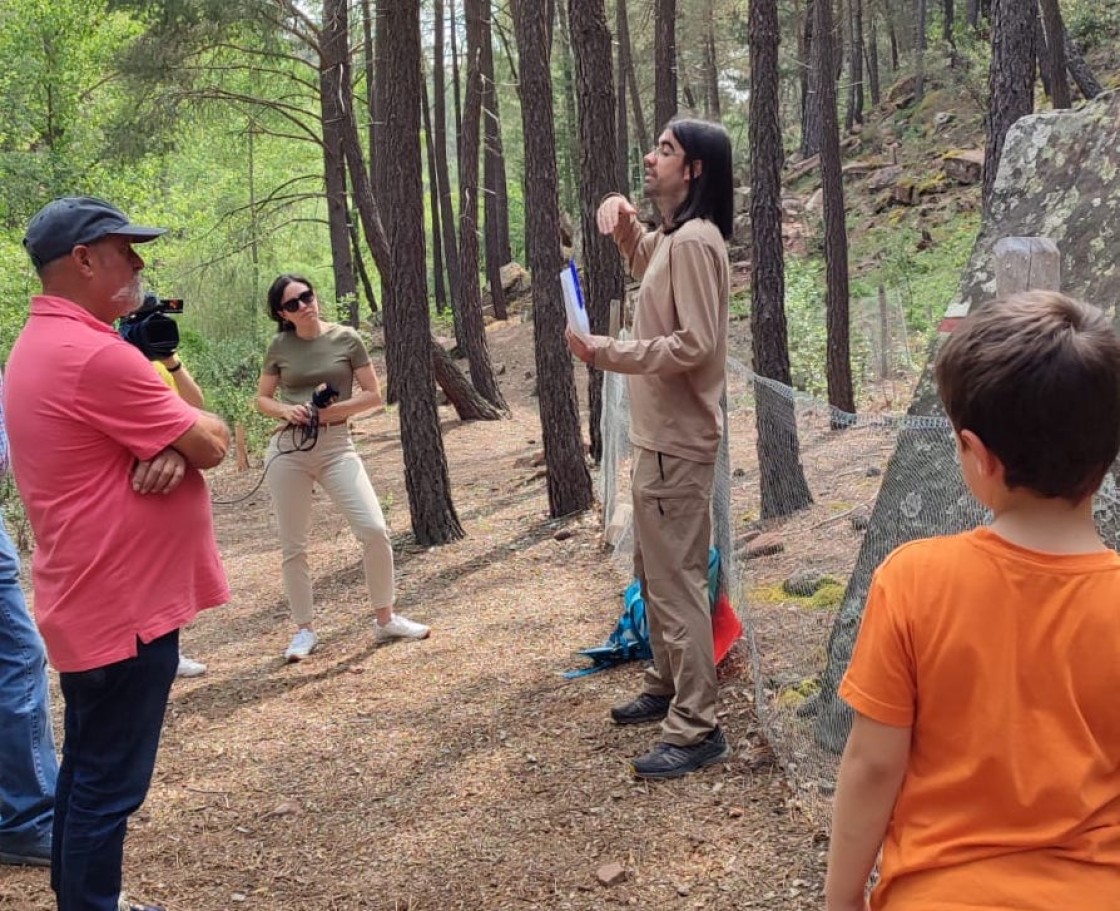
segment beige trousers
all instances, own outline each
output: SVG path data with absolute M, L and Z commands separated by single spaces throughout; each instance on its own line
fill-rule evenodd
M 716 725 L 717 686 L 707 576 L 711 530 L 710 507 L 715 465 L 699 463 L 637 447 L 633 448 L 632 482 L 635 538 L 634 572 L 641 582 L 648 620 L 654 661 L 645 673 L 644 692 L 673 696 L 668 715 L 662 723 L 662 740 L 683 747 L 700 742 Z
M 285 432 L 272 436 L 267 455 L 267 478 L 278 526 L 282 555 L 283 584 L 296 625 L 311 625 L 313 613 L 312 585 L 307 556 L 308 538 L 311 520 L 313 484 L 318 483 L 345 517 L 362 547 L 363 568 L 371 605 L 375 608 L 390 607 L 394 602 L 394 565 L 390 539 L 382 510 L 365 468 L 353 445 L 346 424 L 320 427 L 316 445 L 306 452 L 288 452 L 292 444 L 290 433 Z

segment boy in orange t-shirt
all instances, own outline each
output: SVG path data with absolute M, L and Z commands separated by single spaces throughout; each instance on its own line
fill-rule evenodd
M 1120 339 L 1101 311 L 1052 292 L 1032 292 L 988 303 L 966 319 L 944 345 L 935 367 L 940 393 L 955 432 L 962 471 L 970 490 L 995 516 L 990 526 L 962 534 L 908 543 L 889 555 L 874 576 L 853 658 L 840 692 L 857 713 L 840 768 L 825 895 L 827 911 L 1054 911 L 1112 911 L 1120 905 L 1120 557 L 1102 543 L 1093 521 L 1092 498 L 1120 449 Z M 867 902 L 864 889 L 881 846 L 880 881 Z

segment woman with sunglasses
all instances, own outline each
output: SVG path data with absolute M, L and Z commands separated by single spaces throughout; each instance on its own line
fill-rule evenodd
M 375 633 L 379 642 L 397 638 L 424 639 L 430 628 L 394 613 L 393 555 L 383 512 L 363 464 L 350 439 L 348 418 L 382 405 L 379 382 L 363 342 L 355 329 L 322 320 L 313 285 L 303 276 L 283 273 L 274 281 L 267 294 L 269 315 L 280 327 L 267 350 L 258 387 L 257 408 L 262 414 L 283 421 L 267 448 L 267 477 L 280 534 L 284 586 L 297 630 L 284 656 L 289 662 L 303 660 L 319 644 L 312 626 L 313 604 L 307 548 L 311 516 L 313 484 L 318 483 L 345 517 L 362 545 L 365 580 L 376 615 Z M 338 391 L 337 401 L 316 410 L 311 404 L 312 395 L 326 383 Z M 317 432 L 305 432 L 317 424 Z

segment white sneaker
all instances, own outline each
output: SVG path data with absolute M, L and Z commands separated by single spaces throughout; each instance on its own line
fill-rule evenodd
M 195 677 L 203 675 L 207 670 L 207 664 L 189 658 L 180 651 L 177 672 L 177 677 Z
M 308 656 L 317 646 L 318 641 L 315 632 L 310 629 L 299 629 L 293 638 L 284 655 L 286 662 L 297 662 Z
M 429 637 L 430 628 L 425 625 L 415 622 L 403 616 L 394 613 L 388 623 L 384 625 L 374 622 L 377 640 L 383 642 L 399 638 L 419 640 Z

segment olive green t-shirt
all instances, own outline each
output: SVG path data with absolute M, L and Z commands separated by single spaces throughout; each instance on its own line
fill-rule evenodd
M 313 339 L 302 339 L 293 331 L 279 332 L 273 339 L 265 355 L 263 370 L 265 374 L 279 377 L 278 398 L 288 404 L 303 404 L 311 400 L 313 392 L 321 383 L 330 383 L 339 393 L 339 401 L 348 400 L 352 394 L 354 371 L 370 363 L 370 357 L 357 331 L 350 327 L 328 323 L 322 334 Z

